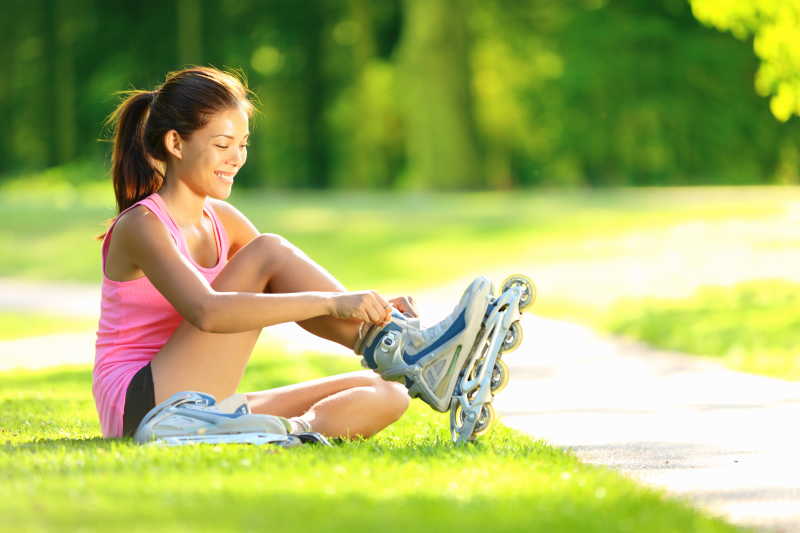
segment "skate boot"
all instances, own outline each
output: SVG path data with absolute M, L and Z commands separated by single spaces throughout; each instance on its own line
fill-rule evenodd
M 452 398 L 450 409 L 451 435 L 455 443 L 460 444 L 474 439 L 489 430 L 495 415 L 492 403 L 494 398 L 506 385 L 509 379 L 509 369 L 500 356 L 517 348 L 522 342 L 521 312 L 535 301 L 536 288 L 528 277 L 521 275 L 514 275 L 505 280 L 496 299 L 492 298 L 484 316 L 478 337 L 458 379 Z
M 275 444 L 285 447 L 289 447 L 309 442 L 318 442 L 326 445 L 330 445 L 324 437 L 316 433 L 290 434 L 291 426 L 288 420 L 283 417 L 251 413 L 244 394 L 236 394 L 218 403 L 212 395 L 193 391 L 183 391 L 175 394 L 149 411 L 138 426 L 133 439 L 140 444 L 149 443 L 173 446 L 200 443 L 230 443 Z
M 392 315 L 392 321 L 385 326 L 372 325 L 357 341 L 354 351 L 363 357 L 362 365 L 376 371 L 386 380 L 403 381 L 411 397 L 418 397 L 437 411 L 446 411 L 450 408 L 452 395 L 465 362 L 469 359 L 493 290 L 491 282 L 483 277 L 477 277 L 465 290 L 458 304 L 450 315 L 432 327 L 421 329 L 419 319 L 407 317 L 396 311 Z

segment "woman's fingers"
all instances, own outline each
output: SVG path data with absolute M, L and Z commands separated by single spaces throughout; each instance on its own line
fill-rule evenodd
M 386 323 L 386 319 L 387 313 L 391 308 L 384 298 L 382 298 L 376 291 L 370 291 L 364 301 L 364 307 L 370 323 L 377 324 L 382 324 Z
M 391 319 L 391 313 L 392 307 L 390 303 L 379 294 L 373 290 L 373 295 L 375 299 L 376 309 L 377 314 L 378 318 L 374 323 L 384 325 L 388 324 Z
M 336 296 L 336 300 L 337 304 L 332 314 L 338 318 L 355 318 L 371 324 L 387 325 L 391 320 L 391 316 L 393 309 L 392 305 L 385 299 L 375 291 L 359 291 L 361 292 L 344 293 Z
M 409 296 L 403 297 L 398 297 L 391 300 L 391 302 L 401 313 L 406 314 L 414 318 L 418 317 L 418 314 L 416 310 L 416 306 L 413 298 Z

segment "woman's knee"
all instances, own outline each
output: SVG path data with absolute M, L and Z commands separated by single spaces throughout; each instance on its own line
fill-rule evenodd
M 394 382 L 386 381 L 378 377 L 379 382 L 376 387 L 381 395 L 383 401 L 381 403 L 384 409 L 385 415 L 392 422 L 396 421 L 405 413 L 409 406 L 410 400 L 406 387 L 400 383 Z
M 248 246 L 252 246 L 258 255 L 259 261 L 263 268 L 267 276 L 279 271 L 282 266 L 286 264 L 288 258 L 294 253 L 293 246 L 288 240 L 278 234 L 268 233 L 263 233 L 254 239 Z

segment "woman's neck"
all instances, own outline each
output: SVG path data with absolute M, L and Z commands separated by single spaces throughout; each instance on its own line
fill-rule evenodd
M 168 208 L 172 217 L 179 226 L 195 226 L 200 224 L 203 216 L 203 208 L 205 204 L 206 196 L 199 195 L 193 191 L 178 179 L 166 179 L 164 185 L 159 189 L 158 193 L 164 201 Z

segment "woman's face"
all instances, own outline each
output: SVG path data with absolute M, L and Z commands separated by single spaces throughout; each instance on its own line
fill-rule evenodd
M 241 108 L 233 108 L 215 113 L 203 128 L 197 130 L 187 139 L 182 139 L 181 159 L 177 162 L 176 174 L 196 193 L 219 199 L 225 199 L 230 195 L 236 174 L 245 163 L 247 158 L 247 144 L 249 137 L 249 120 L 247 115 Z

